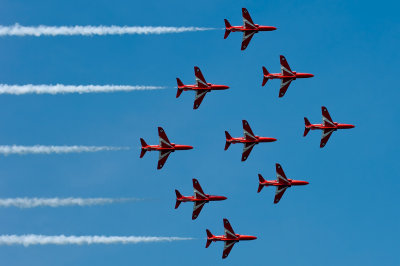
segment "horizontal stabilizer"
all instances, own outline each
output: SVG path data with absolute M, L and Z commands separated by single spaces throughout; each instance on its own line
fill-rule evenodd
M 231 31 L 226 29 L 224 35 L 224 39 L 227 39 Z
M 232 139 L 231 135 L 226 131 L 225 132 L 226 140 L 228 140 Z
M 228 20 L 226 19 L 224 19 L 226 29 L 227 28 L 228 28 L 232 27 Z
M 310 130 L 311 129 L 306 127 L 304 130 L 303 137 L 306 137 Z
M 225 144 L 224 150 L 228 150 L 229 146 L 230 147 L 231 144 L 232 143 L 227 141 Z
M 180 206 L 181 202 L 181 201 L 176 200 L 175 209 L 176 209 Z
M 265 77 L 269 75 L 269 73 L 265 67 L 262 67 L 263 71 L 263 77 L 262 86 L 265 86 L 266 82 L 267 84 L 268 78 L 269 77 Z
M 140 138 L 141 146 L 144 147 L 148 146 L 146 142 L 145 142 L 143 138 Z

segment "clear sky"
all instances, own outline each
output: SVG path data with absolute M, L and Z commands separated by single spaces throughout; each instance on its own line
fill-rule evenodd
M 277 31 L 256 34 L 246 51 L 240 51 L 241 33 L 233 33 L 224 41 L 222 30 L 164 35 L 133 36 L 57 37 L 0 37 L 0 84 L 111 84 L 168 86 L 167 90 L 105 94 L 0 96 L 0 145 L 91 145 L 130 146 L 132 150 L 81 154 L 8 156 L 0 158 L 0 197 L 140 197 L 148 201 L 89 207 L 39 208 L 23 210 L 15 208 L 0 209 L 0 234 L 181 236 L 196 238 L 192 241 L 125 245 L 60 246 L 0 246 L 0 257 L 3 265 L 245 265 L 399 265 L 400 183 L 398 133 L 400 129 L 399 87 L 397 81 L 399 61 L 399 36 L 398 1 L 180 1 L 104 1 L 0 0 L 0 24 L 55 25 L 197 26 L 222 28 L 225 17 L 234 25 L 242 25 L 241 8 L 246 6 L 256 23 L 278 27 Z M 194 84 L 193 65 L 199 66 L 208 82 L 230 85 L 230 90 L 209 93 L 198 110 L 192 110 L 194 94 L 186 91 L 176 100 L 175 78 L 180 77 L 184 83 Z M 141 136 L 150 144 L 158 143 L 157 126 L 163 126 L 171 141 L 195 146 L 193 150 L 173 153 L 162 171 L 156 171 L 158 153 L 152 152 L 139 159 Z M 191 178 L 198 178 L 206 193 L 228 196 L 226 201 L 207 204 L 196 221 L 191 220 L 192 204 L 187 203 L 174 210 L 176 187 L 185 195 L 192 194 Z M 234 145 L 224 152 L 224 129 L 236 137 L 242 135 L 241 119 L 247 119 L 257 135 L 277 138 L 278 142 L 257 145 L 245 163 L 240 162 L 242 145 Z M 294 81 L 283 99 L 278 97 L 279 81 L 269 81 L 266 87 L 261 87 L 263 64 L 271 72 L 280 72 L 279 54 L 285 55 L 293 71 L 315 73 L 315 78 Z M 357 128 L 335 132 L 324 149 L 319 149 L 320 131 L 313 131 L 303 139 L 304 115 L 313 123 L 321 122 L 321 105 L 326 105 L 334 121 L 355 124 Z M 273 204 L 274 188 L 266 188 L 257 195 L 258 172 L 270 179 L 275 177 L 275 162 L 281 164 L 289 178 L 310 181 L 309 186 L 289 188 L 278 205 Z M 227 260 L 221 259 L 223 243 L 215 243 L 205 250 L 205 228 L 216 234 L 223 234 L 222 220 L 227 217 L 237 233 L 256 235 L 258 240 L 236 244 Z

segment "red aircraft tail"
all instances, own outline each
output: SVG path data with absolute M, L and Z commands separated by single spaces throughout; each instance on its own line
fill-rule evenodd
M 306 127 L 311 125 L 311 124 L 307 118 L 305 117 L 304 116 L 305 126 L 306 126 L 304 132 L 303 136 L 305 137 L 308 133 L 310 130 L 310 128 Z
M 178 78 L 176 78 L 178 87 L 176 97 L 177 98 L 180 96 L 183 91 L 184 90 L 179 87 L 184 87 L 184 85 L 180 79 Z
M 228 142 L 228 140 L 232 139 L 231 135 L 226 131 L 225 130 L 226 140 L 225 146 L 224 150 L 227 150 L 229 147 L 231 143 L 232 142 Z
M 175 209 L 177 209 L 178 208 L 181 202 L 182 201 L 177 200 L 180 198 L 182 198 L 182 196 L 178 190 L 175 190 L 176 196 L 177 201 L 176 199 Z
M 257 190 L 258 194 L 262 189 L 262 188 L 265 186 L 260 183 L 265 182 L 265 180 L 260 173 L 259 175 L 258 173 L 259 181 L 258 192 Z
M 226 39 L 229 35 L 231 31 L 227 29 L 232 27 L 228 20 L 226 19 L 224 19 L 226 29 L 225 30 L 224 39 Z
M 140 138 L 142 148 L 141 151 L 140 158 L 141 158 L 145 155 L 146 151 L 144 148 L 144 147 L 148 146 L 146 142 L 145 143 L 144 139 Z
M 267 84 L 268 78 L 265 76 L 269 75 L 269 73 L 265 67 L 264 66 L 262 67 L 263 71 L 263 79 L 262 86 L 265 86 L 266 82 Z
M 207 237 L 206 248 L 208 248 L 212 242 L 212 241 L 208 239 L 214 237 L 214 235 L 207 229 L 206 228 Z

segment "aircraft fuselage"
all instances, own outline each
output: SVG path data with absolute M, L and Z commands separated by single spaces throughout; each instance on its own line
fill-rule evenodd
M 228 197 L 220 196 L 210 195 L 206 195 L 207 198 L 196 198 L 192 196 L 184 196 L 180 198 L 176 199 L 179 201 L 186 202 L 203 202 L 216 201 L 220 201 L 228 199 L 226 198 Z
M 209 91 L 214 90 L 224 90 L 229 89 L 229 86 L 223 85 L 214 84 L 208 83 L 208 87 L 199 87 L 196 85 L 190 85 L 178 86 L 178 88 L 184 90 L 184 91 L 195 90 L 205 90 Z
M 148 151 L 156 150 L 154 151 L 166 151 L 173 150 L 171 151 L 180 150 L 188 150 L 193 149 L 193 146 L 187 145 L 182 145 L 171 143 L 172 147 L 162 147 L 159 145 L 148 145 L 144 147 L 141 148 Z
M 255 24 L 256 28 L 246 28 L 243 26 L 236 26 L 226 27 L 226 30 L 234 32 L 238 32 L 249 31 L 256 32 L 256 33 L 260 31 L 272 31 L 277 30 L 277 28 L 272 26 L 261 26 L 257 24 Z
M 234 138 L 228 139 L 225 141 L 232 143 L 255 143 L 272 142 L 277 141 L 277 139 L 276 138 L 264 137 L 254 136 L 257 138 L 254 140 L 243 138 Z
M 296 186 L 307 185 L 310 183 L 306 181 L 296 180 L 288 179 L 289 181 L 289 183 L 282 183 L 276 180 L 267 180 L 264 182 L 260 182 L 261 185 L 268 186 Z
M 216 241 L 236 241 L 249 240 L 253 240 L 257 239 L 257 237 L 249 235 L 242 235 L 236 234 L 236 238 L 228 237 L 227 237 L 224 235 L 209 237 L 208 236 L 207 240 L 215 242 Z
M 333 130 L 342 129 L 350 129 L 355 127 L 354 125 L 348 124 L 343 124 L 334 122 L 335 126 L 327 126 L 323 124 L 316 124 L 306 125 L 305 127 L 312 130 L 321 129 L 319 130 L 330 129 L 335 129 Z
M 264 75 L 265 78 L 270 79 L 290 79 L 305 78 L 309 78 L 314 77 L 314 75 L 309 73 L 298 73 L 294 71 L 293 70 L 294 75 L 284 75 L 280 73 L 271 73 L 267 75 Z

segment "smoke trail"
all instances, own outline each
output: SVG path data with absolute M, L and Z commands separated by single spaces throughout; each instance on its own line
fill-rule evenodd
M 11 207 L 24 208 L 47 207 L 53 207 L 76 206 L 84 206 L 103 205 L 107 204 L 129 202 L 140 201 L 144 199 L 130 198 L 116 198 L 118 199 L 110 198 L 71 198 L 73 197 L 65 198 L 28 198 L 6 198 L 0 199 L 0 207 Z
M 0 245 L 22 245 L 26 246 L 35 245 L 47 245 L 51 244 L 58 245 L 80 245 L 103 244 L 136 244 L 140 243 L 161 242 L 168 242 L 188 240 L 192 240 L 192 238 L 174 237 L 161 237 L 139 236 L 66 236 L 64 235 L 54 236 L 36 235 L 30 234 L 28 235 L 0 235 Z
M 86 93 L 97 93 L 104 92 L 102 93 L 123 91 L 125 92 L 139 90 L 152 90 L 163 89 L 166 87 L 154 86 L 140 86 L 118 85 L 65 85 L 61 84 L 51 85 L 35 85 L 31 84 L 23 85 L 14 85 L 0 84 L 0 94 L 10 94 L 14 95 L 29 94 L 56 94 L 77 93 L 81 94 Z
M 213 28 L 193 27 L 175 27 L 153 26 L 101 26 L 47 26 L 43 25 L 35 26 L 24 26 L 17 24 L 9 26 L 0 25 L 0 36 L 34 36 L 38 37 L 43 35 L 47 36 L 68 35 L 81 35 L 85 36 L 98 35 L 113 35 L 136 34 L 142 34 L 146 35 L 151 34 L 160 34 L 177 33 L 201 31 L 214 30 Z
M 28 154 L 50 154 L 54 153 L 58 154 L 69 153 L 95 152 L 104 151 L 109 151 L 126 150 L 130 148 L 126 147 L 122 147 L 102 146 L 45 146 L 41 145 L 27 146 L 23 146 L 11 145 L 13 146 L 0 145 L 0 154 L 4 155 L 17 154 L 21 155 Z

